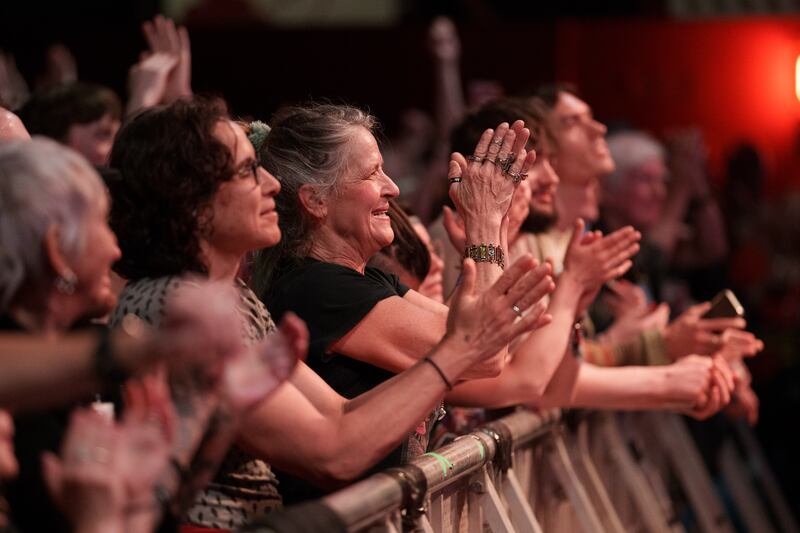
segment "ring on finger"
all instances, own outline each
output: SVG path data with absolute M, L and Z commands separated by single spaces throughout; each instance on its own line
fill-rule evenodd
M 522 316 L 522 312 L 519 306 L 515 303 L 511 306 L 512 311 L 519 317 L 521 318 Z
M 510 156 L 503 158 L 497 158 L 496 162 L 499 164 L 504 174 L 509 174 L 515 160 Z
M 526 172 L 521 172 L 517 175 L 519 176 L 521 181 L 523 181 L 528 178 L 528 173 Z
M 466 158 L 471 162 L 473 162 L 482 163 L 486 158 L 481 156 L 473 155 L 471 155 Z
M 491 143 L 496 145 L 501 146 L 503 143 L 502 139 L 493 139 L 491 142 Z
M 517 185 L 524 179 L 520 173 L 508 172 L 507 175 L 511 178 L 515 185 Z
M 456 176 L 448 179 L 449 184 L 458 183 L 462 182 L 462 177 L 460 176 Z

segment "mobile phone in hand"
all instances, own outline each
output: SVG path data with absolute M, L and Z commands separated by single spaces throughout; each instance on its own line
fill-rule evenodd
M 745 312 L 743 307 L 730 289 L 724 289 L 715 296 L 711 303 L 711 308 L 701 318 L 728 318 L 743 317 Z

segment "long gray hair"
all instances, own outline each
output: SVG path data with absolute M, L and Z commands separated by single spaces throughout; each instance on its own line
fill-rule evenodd
M 281 184 L 281 191 L 276 198 L 282 240 L 274 247 L 262 250 L 257 254 L 254 268 L 253 285 L 257 293 L 263 297 L 273 281 L 280 275 L 279 271 L 292 261 L 296 261 L 307 255 L 311 244 L 310 236 L 316 222 L 299 201 L 299 190 L 304 185 L 314 185 L 321 194 L 335 194 L 340 177 L 346 172 L 349 152 L 349 144 L 357 127 L 362 127 L 373 133 L 377 123 L 373 116 L 353 106 L 324 104 L 306 105 L 281 109 L 272 120 L 272 128 L 260 150 L 261 162 L 268 171 L 278 178 Z
M 104 192 L 102 181 L 92 166 L 76 152 L 48 139 L 35 138 L 29 141 L 16 141 L 0 145 L 0 312 L 5 312 L 23 286 L 29 286 L 46 292 L 55 275 L 50 269 L 43 244 L 48 229 L 53 223 L 58 225 L 61 251 L 70 258 L 81 253 L 85 246 L 85 216 L 90 205 L 97 202 Z

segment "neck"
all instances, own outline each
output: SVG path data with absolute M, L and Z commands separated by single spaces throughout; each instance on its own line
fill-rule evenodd
M 312 245 L 308 255 L 313 258 L 326 262 L 341 265 L 363 273 L 369 258 L 365 258 L 351 245 L 345 240 L 323 227 L 311 234 L 311 239 Z
M 217 281 L 233 282 L 236 279 L 244 254 L 241 253 L 227 252 L 211 246 L 205 241 L 201 241 L 200 247 L 208 269 L 208 276 L 210 280 Z

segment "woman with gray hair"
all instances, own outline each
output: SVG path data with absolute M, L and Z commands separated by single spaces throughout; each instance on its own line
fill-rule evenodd
M 286 108 L 278 113 L 259 153 L 266 169 L 280 178 L 282 191 L 276 198 L 282 237 L 280 244 L 261 253 L 256 264 L 255 285 L 265 303 L 279 317 L 291 310 L 307 322 L 310 336 L 308 364 L 338 393 L 350 399 L 373 389 L 396 374 L 415 365 L 444 335 L 448 307 L 407 288 L 394 276 L 367 265 L 370 258 L 394 240 L 388 204 L 400 191 L 383 169 L 383 161 L 374 133 L 377 123 L 372 116 L 352 106 L 318 105 Z M 465 222 L 465 241 L 460 248 L 477 263 L 476 292 L 483 292 L 504 272 L 507 230 L 503 222 L 517 186 L 534 161 L 535 153 L 524 150 L 530 133 L 519 121 L 485 130 L 469 158 L 453 153 L 448 174 L 450 193 Z M 376 470 L 397 465 L 426 451 L 428 435 L 439 410 L 431 411 L 402 445 L 383 457 Z M 519 308 L 531 306 L 551 289 L 548 266 L 541 266 L 530 273 L 538 287 L 510 306 L 520 316 Z M 316 489 L 285 475 L 280 482 L 286 501 L 307 499 L 320 494 Z M 487 362 L 470 368 L 465 377 L 475 378 L 498 375 L 508 354 L 506 346 Z M 541 303 L 531 312 L 539 328 L 548 321 Z M 448 390 L 456 383 L 454 377 L 441 373 Z
M 103 315 L 113 308 L 115 300 L 110 288 L 109 266 L 121 256 L 115 238 L 106 221 L 109 208 L 108 198 L 99 175 L 79 154 L 43 139 L 29 141 L 11 142 L 0 147 L 0 245 L 0 313 L 28 330 L 49 334 L 66 329 L 79 319 Z

